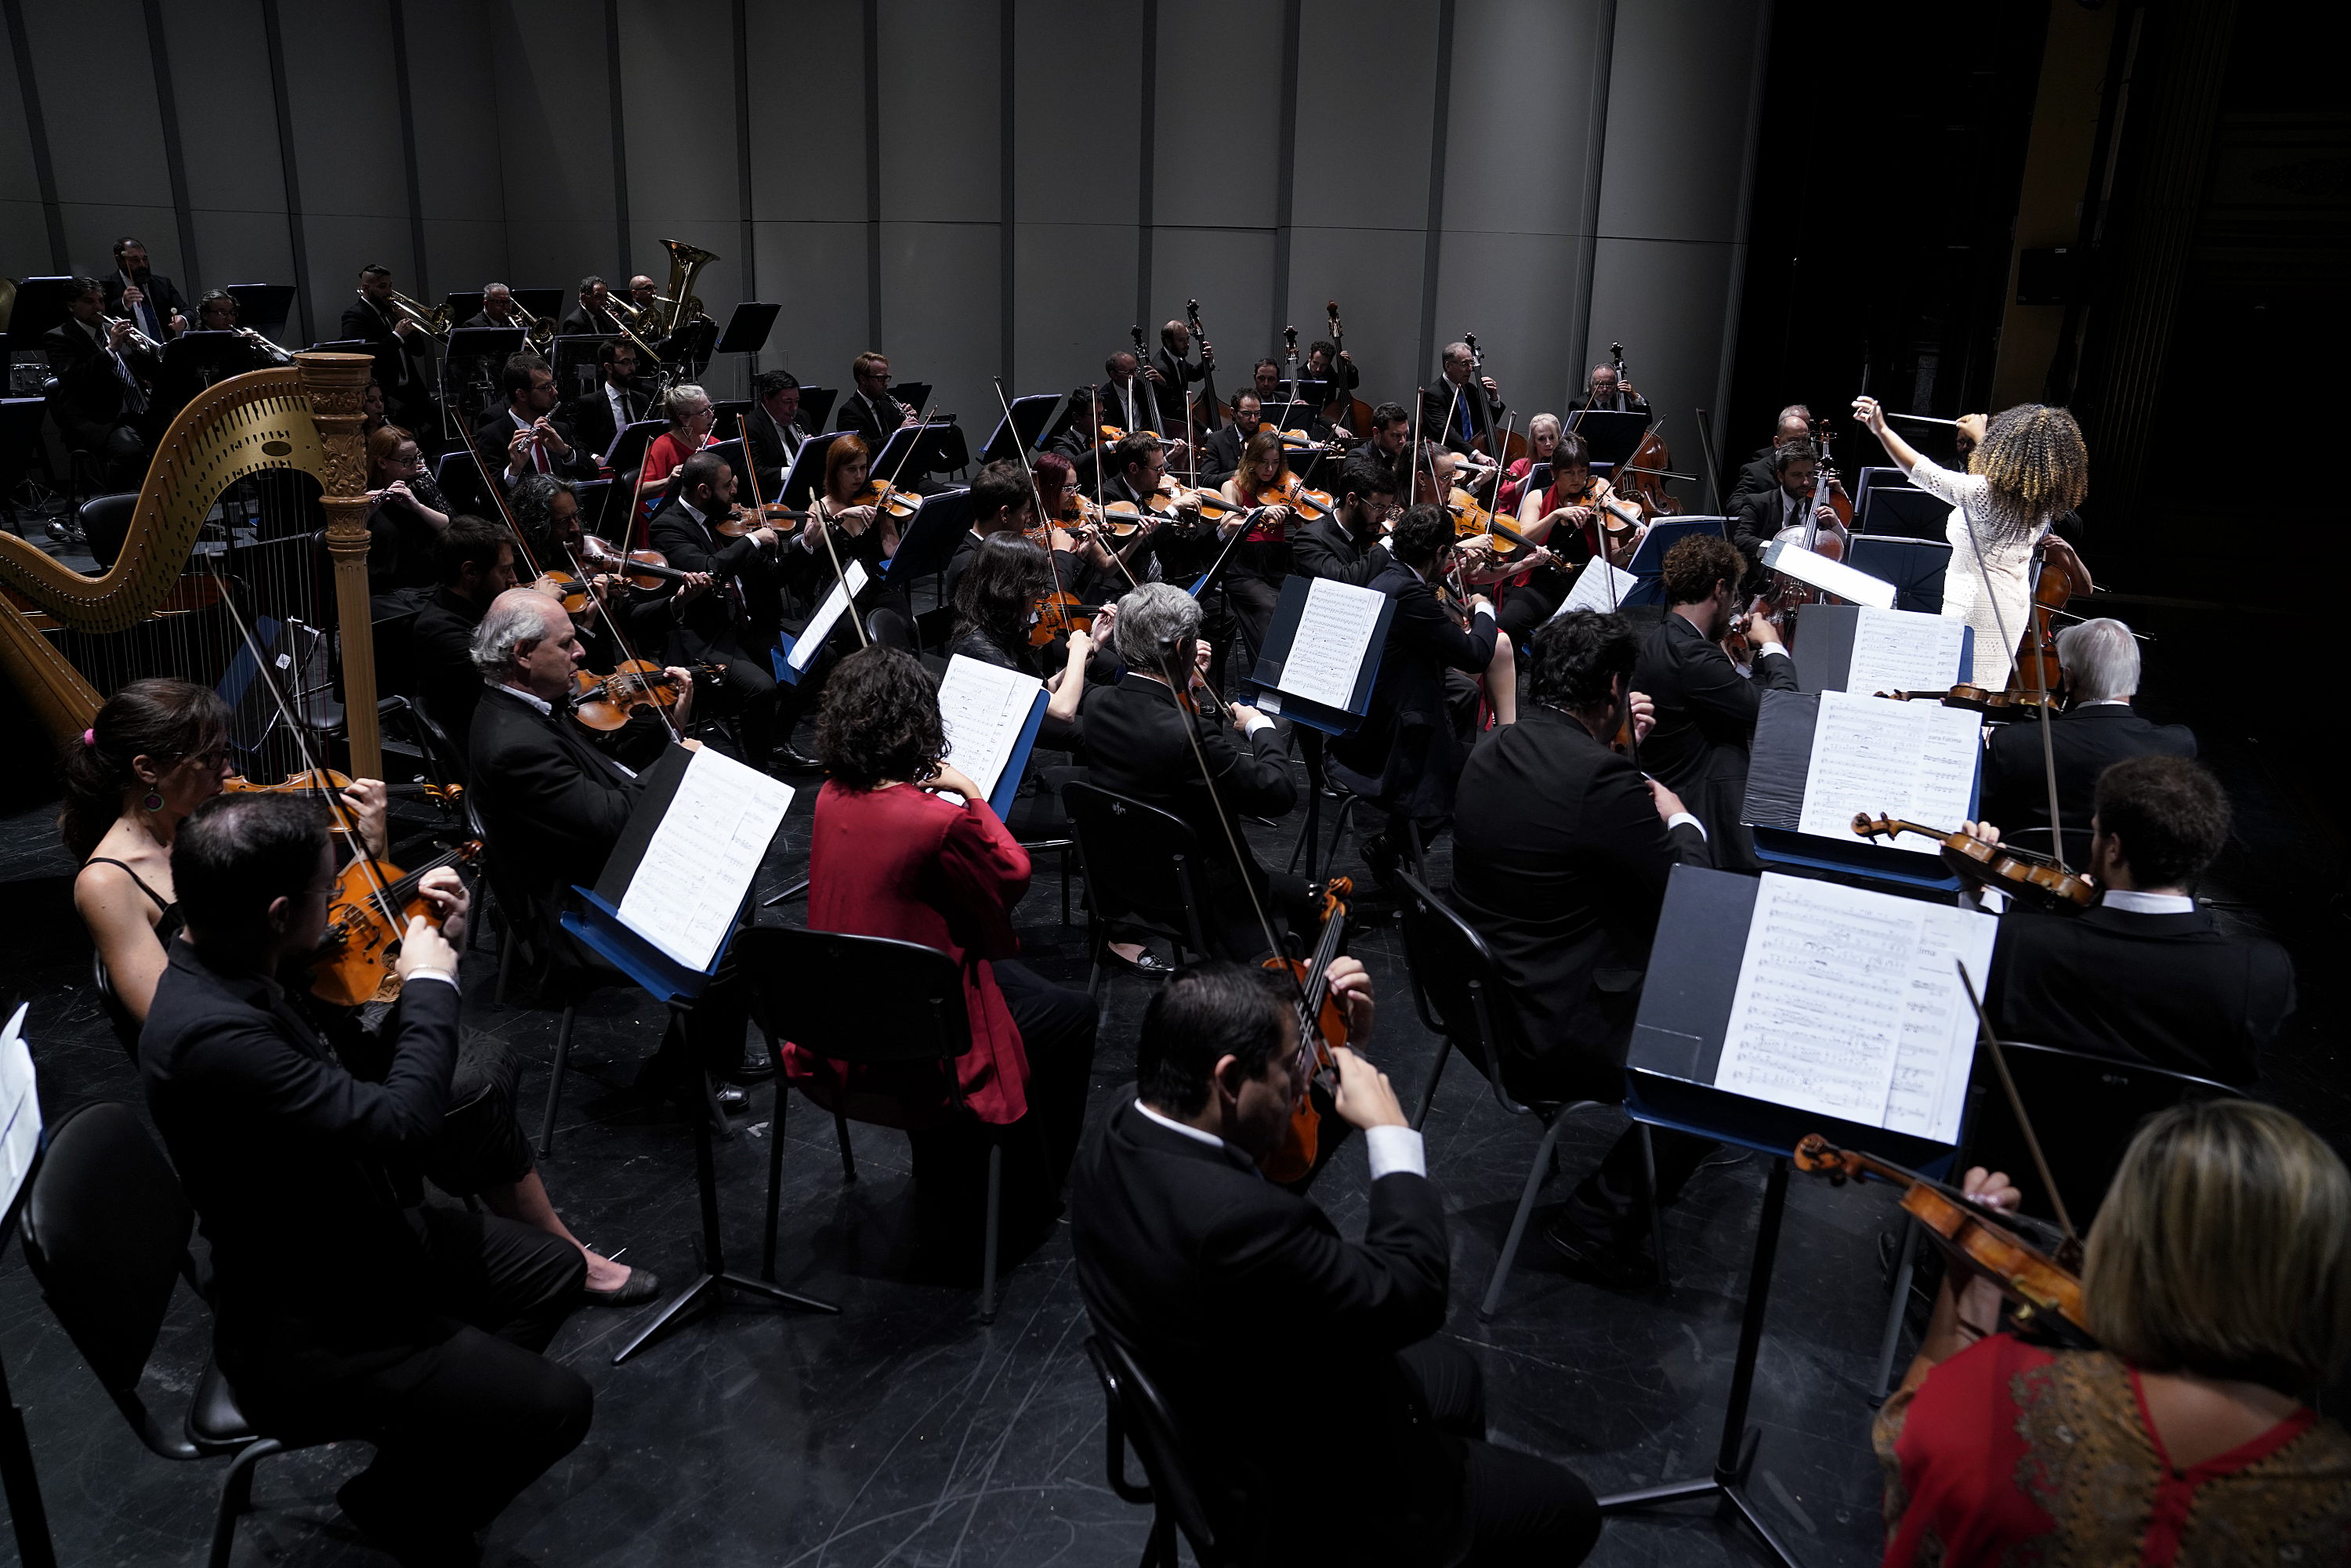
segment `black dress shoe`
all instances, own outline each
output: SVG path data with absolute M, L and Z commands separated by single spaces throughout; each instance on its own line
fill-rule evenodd
M 1543 1239 L 1572 1276 L 1607 1290 L 1653 1289 L 1659 1282 L 1655 1261 L 1639 1249 L 1626 1247 L 1576 1226 L 1562 1215 L 1543 1228 Z
M 1107 963 L 1149 978 L 1160 979 L 1174 974 L 1174 966 L 1159 958 L 1147 948 L 1132 959 L 1106 946 L 1102 955 Z
M 799 750 L 789 742 L 776 747 L 771 756 L 772 767 L 789 772 L 822 772 L 825 765 L 820 760 Z
M 481 1549 L 472 1533 L 451 1527 L 420 1526 L 399 1503 L 379 1498 L 372 1483 L 372 1467 L 346 1481 L 336 1494 L 337 1504 L 348 1520 L 363 1534 L 388 1549 L 392 1556 L 405 1568 L 475 1568 L 481 1563 Z
M 651 1302 L 659 1296 L 661 1289 L 659 1278 L 653 1270 L 643 1267 L 633 1267 L 625 1283 L 612 1290 L 601 1290 L 582 1286 L 581 1297 L 584 1303 L 590 1306 L 611 1308 L 629 1308 Z

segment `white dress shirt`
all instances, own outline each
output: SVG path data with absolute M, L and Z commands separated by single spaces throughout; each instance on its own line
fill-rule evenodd
M 1384 1125 L 1365 1130 L 1364 1139 L 1373 1181 L 1399 1171 L 1426 1177 L 1425 1147 L 1421 1133 L 1407 1126 Z M 1218 1136 L 1165 1116 L 1137 1098 L 1134 1107 L 1150 1120 L 1179 1134 L 1215 1148 L 1230 1148 L 1237 1154 L 1245 1154 Z

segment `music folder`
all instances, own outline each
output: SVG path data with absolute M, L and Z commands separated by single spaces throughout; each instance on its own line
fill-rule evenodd
M 1395 601 L 1372 590 L 1330 580 L 1293 575 L 1285 580 L 1259 660 L 1247 683 L 1257 690 L 1252 705 L 1270 716 L 1281 716 L 1332 734 L 1346 734 L 1359 727 L 1368 711 L 1385 641 L 1395 614 Z
M 1980 785 L 1981 716 L 1927 702 L 1899 702 L 1851 693 L 1770 690 L 1762 692 L 1740 821 L 1750 827 L 1761 859 L 1855 873 L 1907 885 L 1956 890 L 1959 884 L 1931 841 L 1917 838 L 1862 840 L 1850 830 L 1855 814 L 1896 817 L 1950 831 L 1977 816 Z
M 1662 516 L 1653 520 L 1635 549 L 1626 568 L 1639 581 L 1624 601 L 1626 606 L 1665 604 L 1662 577 L 1664 558 L 1673 545 L 1688 537 L 1703 534 L 1728 538 L 1729 518 L 1712 516 Z
M 1040 681 L 1022 672 L 1000 667 L 958 653 L 951 657 L 938 689 L 938 703 L 947 747 L 946 759 L 987 792 L 987 802 L 999 819 L 1007 818 L 1017 796 L 1050 696 Z
M 830 432 L 805 435 L 784 478 L 780 497 L 771 496 L 768 500 L 781 499 L 787 507 L 805 510 L 821 486 L 827 449 L 843 432 Z
M 737 304 L 726 325 L 713 352 L 757 354 L 764 348 L 781 308 L 780 303 L 745 301 Z
M 1648 413 L 1591 409 L 1573 411 L 1567 417 L 1565 428 L 1582 436 L 1592 463 L 1615 465 L 1625 462 L 1637 447 L 1651 421 Z
M 903 526 L 897 552 L 884 562 L 881 579 L 885 585 L 907 585 L 918 578 L 944 572 L 969 526 L 968 488 L 960 487 L 923 497 L 914 516 Z
M 980 462 L 1017 459 L 1024 450 L 1033 452 L 1040 446 L 1041 434 L 1051 423 L 1064 394 L 1049 393 L 1026 395 L 1012 399 L 1008 406 L 1008 418 L 1002 416 L 980 451 Z
M 1874 609 L 1859 604 L 1806 604 L 1801 611 L 1799 634 L 1792 653 L 1801 691 L 1815 694 L 1827 690 L 1872 694 L 1881 691 L 1943 690 L 1962 681 L 1972 665 L 1972 628 L 1962 621 L 1898 609 Z

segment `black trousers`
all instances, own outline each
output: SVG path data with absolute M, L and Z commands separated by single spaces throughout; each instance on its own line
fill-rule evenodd
M 1286 558 L 1289 547 L 1276 543 L 1244 543 L 1235 546 L 1235 559 L 1228 565 L 1223 582 L 1238 631 L 1242 664 L 1236 673 L 1246 679 L 1254 671 L 1278 604 L 1284 570 L 1277 569 L 1271 558 L 1257 553 L 1277 551 Z
M 1213 906 L 1203 913 L 1204 936 L 1216 950 L 1215 956 L 1247 962 L 1268 956 L 1265 935 L 1246 890 L 1228 886 L 1212 894 Z M 1322 909 L 1305 879 L 1286 871 L 1266 870 L 1259 899 L 1278 937 L 1286 930 L 1309 937 L 1320 929 Z
M 277 1343 L 236 1358 L 231 1375 L 240 1402 L 264 1431 L 362 1437 L 376 1444 L 375 1460 L 339 1493 L 356 1521 L 373 1532 L 443 1541 L 486 1527 L 525 1488 L 583 1440 L 592 1418 L 592 1391 L 578 1375 L 539 1354 L 578 1300 L 586 1261 L 574 1246 L 537 1228 L 497 1218 L 435 1207 L 410 1211 L 427 1255 L 434 1306 L 458 1322 L 453 1333 L 361 1374 L 334 1376 L 331 1365 Z
M 778 709 L 778 684 L 763 654 L 713 651 L 705 660 L 723 665 L 724 674 L 717 681 L 698 685 L 695 711 L 698 716 L 734 718 L 737 723 L 747 765 L 764 770 L 776 744 L 776 716 Z
M 1637 1247 L 1646 1235 L 1647 1216 L 1641 1201 L 1645 1185 L 1642 1167 L 1641 1128 L 1638 1124 L 1626 1128 L 1600 1164 L 1573 1192 L 1559 1220 L 1562 1228 L 1578 1232 L 1593 1243 Z M 1720 1146 L 1719 1142 L 1665 1128 L 1651 1127 L 1659 1204 L 1671 1204 L 1704 1159 Z
M 1520 646 L 1556 612 L 1573 584 L 1567 575 L 1554 569 L 1544 569 L 1532 572 L 1528 582 L 1504 588 L 1497 620 L 1501 632 Z
M 1482 1375 L 1478 1364 L 1457 1345 L 1430 1339 L 1405 1348 L 1398 1356 L 1407 1375 L 1419 1386 L 1433 1424 L 1464 1440 L 1471 1540 L 1462 1568 L 1506 1568 L 1518 1564 L 1570 1565 L 1583 1560 L 1596 1542 L 1602 1521 L 1593 1493 L 1580 1478 L 1558 1464 L 1487 1443 Z
M 462 1048 L 453 1078 L 450 1107 L 441 1125 L 416 1155 L 416 1169 L 444 1193 L 461 1197 L 519 1182 L 535 1166 L 531 1146 L 517 1118 L 515 1101 L 521 1065 L 509 1048 L 487 1036 L 475 1035 Z

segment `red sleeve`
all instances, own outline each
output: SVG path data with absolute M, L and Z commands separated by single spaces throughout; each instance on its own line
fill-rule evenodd
M 1011 957 L 1019 949 L 1008 915 L 1028 887 L 1032 873 L 1029 857 L 985 801 L 974 801 L 954 813 L 938 850 L 937 869 L 944 884 L 944 909 L 962 936 L 968 956 L 982 958 Z

